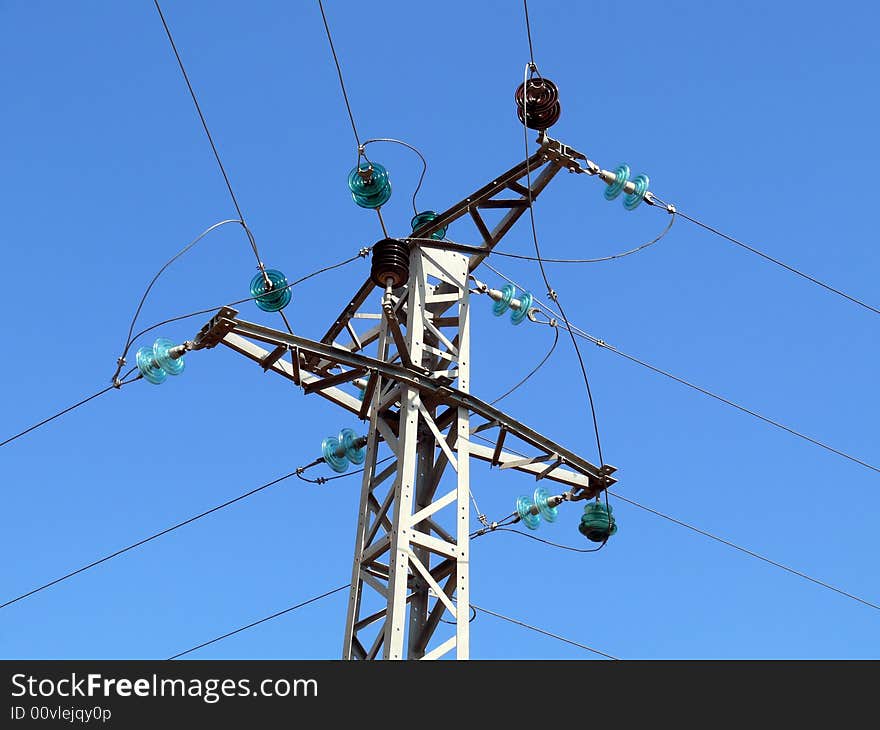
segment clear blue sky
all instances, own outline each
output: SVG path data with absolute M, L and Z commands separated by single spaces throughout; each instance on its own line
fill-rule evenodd
M 880 262 L 873 197 L 879 158 L 875 3 L 540 2 L 530 5 L 537 63 L 560 87 L 563 114 L 552 133 L 610 169 L 624 161 L 651 177 L 653 191 L 682 209 L 877 305 Z M 0 439 L 106 385 L 142 289 L 162 262 L 209 225 L 235 214 L 151 2 L 7 2 L 0 3 L 2 239 L 3 382 Z M 112 393 L 1 449 L 0 602 L 315 459 L 323 436 L 358 422 L 223 349 L 190 354 L 185 374 L 158 388 L 142 382 Z M 680 220 L 660 245 L 611 264 L 551 267 L 551 279 L 573 321 L 598 337 L 869 461 L 880 462 L 876 426 L 880 319 Z M 872 610 L 622 503 L 616 505 L 620 532 L 596 555 L 565 553 L 509 534 L 489 535 L 472 545 L 473 601 L 625 658 L 877 657 L 879 616 Z M 606 459 L 619 468 L 620 493 L 877 602 L 879 476 L 589 345 L 584 351 L 594 389 Z M 350 573 L 359 484 L 356 477 L 319 487 L 291 480 L 0 612 L 0 657 L 161 658 L 343 583 Z M 351 255 L 381 237 L 374 215 L 353 205 L 345 183 L 356 151 L 316 3 L 165 1 L 166 13 L 264 261 L 294 278 Z M 327 8 L 361 136 L 397 136 L 419 147 L 430 161 L 420 207 L 443 209 L 523 158 L 522 135 L 512 100 L 529 54 L 520 2 L 373 3 L 368 7 L 328 0 Z M 600 257 L 648 241 L 666 223 L 664 213 L 644 206 L 631 213 L 604 199 L 597 180 L 562 174 L 541 197 L 534 210 L 545 256 Z M 242 233 L 229 225 L 206 239 L 159 280 L 141 316 L 144 324 L 245 296 L 254 261 Z M 586 396 L 570 344 L 563 340 L 542 374 L 505 403 L 511 414 L 595 460 Z M 199 652 L 201 658 L 335 658 L 341 651 L 344 593 Z M 477 299 L 473 325 L 472 391 L 490 400 L 529 371 L 550 345 L 549 329 L 494 318 L 487 300 Z M 297 332 L 318 338 L 362 281 L 368 264 L 359 262 L 298 287 L 288 313 Z M 471 627 L 475 658 L 581 658 L 588 654 L 482 615 Z M 370 154 L 389 168 L 395 192 L 384 213 L 393 233 L 407 233 L 418 160 L 403 148 L 374 146 Z M 503 517 L 534 481 L 475 465 L 471 487 L 489 517 Z M 583 548 L 575 505 L 539 535 Z M 536 264 L 499 259 L 492 264 L 542 293 Z M 524 218 L 504 241 L 503 250 L 529 254 L 532 241 Z M 160 329 L 176 341 L 192 337 L 206 317 Z M 463 221 L 448 237 L 476 243 L 474 230 Z M 247 305 L 242 314 L 274 325 L 278 320 Z

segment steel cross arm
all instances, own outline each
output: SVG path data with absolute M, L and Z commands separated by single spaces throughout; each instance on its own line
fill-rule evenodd
M 235 318 L 231 309 L 226 308 L 204 327 L 193 342 L 193 350 L 217 345 L 226 334 L 236 334 L 273 345 L 299 349 L 302 353 L 315 355 L 328 361 L 369 372 L 377 372 L 386 378 L 393 379 L 428 394 L 446 405 L 465 408 L 502 428 L 510 434 L 560 460 L 564 464 L 589 477 L 591 490 L 597 493 L 616 482 L 610 475 L 609 466 L 604 473 L 600 468 L 473 395 L 449 388 L 429 377 L 399 365 L 385 362 L 338 347 Z
M 274 360 L 266 366 L 266 357 L 273 353 L 230 331 L 218 343 L 252 360 L 261 366 L 291 380 L 302 387 L 306 394 L 314 392 L 359 417 L 365 418 L 364 406 L 369 407 L 372 397 L 369 387 L 363 401 L 327 383 L 327 377 L 314 375 L 303 368 L 298 383 L 290 362 L 283 359 Z M 557 468 L 542 478 L 567 485 L 574 489 L 577 495 L 574 499 L 595 497 L 590 477 L 569 469 Z M 469 454 L 496 467 L 523 460 L 521 455 L 510 453 L 501 448 L 492 448 L 470 441 L 468 449 Z M 543 463 L 530 463 L 507 467 L 537 476 L 547 468 Z M 394 431 L 396 424 L 383 415 L 388 428 Z M 437 426 L 448 427 L 447 418 L 441 418 L 437 420 Z M 483 431 L 489 428 L 495 428 L 495 424 L 485 423 L 478 430 Z M 356 377 L 354 369 L 338 376 Z M 608 486 L 616 481 L 609 476 L 613 472 L 606 465 L 609 474 Z M 449 408 L 450 414 L 456 409 Z
M 473 271 L 491 252 L 493 248 L 527 210 L 529 200 L 534 201 L 560 170 L 584 172 L 577 161 L 587 159 L 583 154 L 541 132 L 538 140 L 540 147 L 534 154 L 510 169 L 409 234 L 406 238 L 430 238 L 431 234 L 449 225 L 466 214 L 470 214 L 483 239 L 483 247 L 470 250 L 469 271 Z M 374 284 L 368 279 L 360 288 L 322 338 L 322 343 L 332 343 L 345 328 L 346 324 L 365 301 L 374 288 Z M 489 231 L 479 214 L 479 209 L 494 207 L 510 208 L 493 230 Z M 505 189 L 517 193 L 519 197 L 506 200 L 492 200 Z M 529 175 L 534 175 L 530 188 L 517 182 Z
M 408 238 L 430 238 L 431 234 L 449 225 L 466 214 L 470 214 L 484 241 L 483 250 L 478 254 L 471 255 L 468 268 L 472 272 L 521 216 L 528 210 L 529 201 L 536 199 L 550 181 L 562 168 L 560 161 L 546 150 L 547 141 L 534 154 L 445 211 L 413 232 Z M 510 208 L 493 230 L 489 231 L 479 214 L 479 208 Z M 518 194 L 518 198 L 497 201 L 492 199 L 506 188 Z M 535 175 L 531 188 L 521 185 L 517 181 L 529 175 Z M 538 171 L 546 165 L 546 170 Z

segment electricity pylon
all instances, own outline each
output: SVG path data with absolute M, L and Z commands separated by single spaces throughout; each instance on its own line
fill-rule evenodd
M 373 247 L 372 273 L 319 342 L 241 320 L 234 309 L 222 308 L 192 341 L 192 350 L 224 345 L 302 387 L 306 394 L 316 393 L 369 423 L 343 650 L 347 659 L 433 659 L 454 651 L 457 659 L 469 658 L 469 469 L 471 457 L 568 486 L 555 501 L 591 499 L 615 482 L 611 465 L 602 469 L 470 393 L 470 275 L 561 169 L 578 170 L 582 154 L 542 133 L 538 152 L 403 238 L 382 240 Z M 430 237 L 468 213 L 482 239 L 482 246 L 463 246 Z M 490 230 L 481 211 L 503 209 L 502 218 Z M 515 438 L 519 451 L 532 455 L 521 456 L 504 447 Z M 491 437 L 492 447 L 471 439 L 477 434 Z M 343 389 L 360 386 L 362 399 Z M 345 331 L 348 342 L 336 341 Z

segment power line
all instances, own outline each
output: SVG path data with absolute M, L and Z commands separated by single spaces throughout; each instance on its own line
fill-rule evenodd
M 132 320 L 124 348 L 117 361 L 117 368 L 112 379 L 114 385 L 102 392 L 117 386 L 119 373 L 123 366 L 133 343 L 145 334 L 167 324 L 197 316 L 212 313 L 225 306 L 233 306 L 258 299 L 260 295 L 254 296 L 177 316 L 163 320 L 144 329 L 132 336 L 132 330 L 150 290 L 164 270 L 208 234 L 223 225 L 230 223 L 238 223 L 246 228 L 246 224 L 242 220 L 228 219 L 213 225 L 204 231 L 180 251 L 167 261 L 151 281 L 143 295 Z M 322 267 L 286 285 L 283 289 L 290 289 L 314 277 L 346 265 L 360 258 L 365 258 L 369 252 L 369 248 L 362 248 L 356 255 L 334 264 Z M 290 326 L 285 316 L 284 320 L 290 331 Z
M 723 544 L 734 549 L 841 595 L 869 607 L 880 610 L 880 606 L 791 567 L 787 566 L 768 557 L 671 516 L 626 497 L 616 492 L 610 492 L 614 497 L 628 504 Z M 496 527 L 486 529 L 479 534 L 487 534 L 491 532 L 503 530 L 520 534 L 551 546 L 577 552 L 591 552 L 597 549 L 583 550 L 559 544 L 507 527 L 503 521 Z M 489 444 L 494 444 L 493 441 L 478 434 L 472 434 L 471 438 L 476 438 Z M 513 453 L 520 456 L 526 456 L 514 449 L 507 449 Z
M 255 240 L 244 222 L 244 217 L 228 175 L 223 164 L 215 143 L 188 75 L 170 29 L 159 4 L 158 0 L 154 0 L 154 4 L 158 13 L 185 82 L 206 135 L 236 211 L 249 239 L 252 248 L 259 265 L 262 264 Z
M 530 61 L 534 66 L 534 56 L 528 9 L 527 0 L 523 0 L 524 11 L 525 21 L 528 41 Z
M 296 475 L 296 470 L 273 480 L 236 497 L 189 518 L 118 550 L 12 599 L 0 604 L 0 609 L 2 609 L 49 588 L 143 545 L 216 512 Z
M 873 603 L 795 569 L 773 560 L 765 556 L 675 518 L 615 493 L 613 494 L 617 499 L 702 535 L 780 569 L 874 609 L 880 610 L 880 605 Z
M 588 553 L 597 552 L 603 548 L 606 541 L 601 545 L 595 548 L 578 548 L 550 541 L 532 534 L 504 526 L 498 526 L 489 530 L 486 534 L 497 532 L 505 532 L 519 535 L 556 548 L 577 553 Z
M 526 623 L 514 618 L 507 616 L 501 614 L 477 605 L 471 604 L 473 608 L 479 611 L 524 628 L 585 650 L 611 660 L 619 660 L 619 658 L 594 648 L 573 640 Z
M 362 147 L 344 82 L 340 64 L 333 41 L 331 32 L 323 6 L 322 1 L 318 0 L 318 3 L 326 34 L 338 75 L 341 90 L 345 104 L 359 151 Z
M 201 513 L 185 520 L 90 563 L 0 605 L 0 609 L 4 608 L 49 588 L 123 554 L 242 500 L 294 476 L 301 476 L 302 471 L 320 463 L 324 460 L 318 459 L 305 466 L 273 480 Z M 168 659 L 175 659 L 288 613 L 332 595 L 349 587 L 347 583 L 334 589 L 226 633 L 173 655 Z M 472 609 L 484 612 L 523 627 L 611 659 L 617 658 L 588 646 L 475 605 Z M 362 469 L 326 479 L 326 481 L 352 475 L 364 471 Z M 500 526 L 495 529 L 503 530 L 508 528 Z
M 422 163 L 422 169 L 416 186 L 412 196 L 412 203 L 414 215 L 418 215 L 418 210 L 416 202 L 417 195 L 423 183 L 427 170 L 428 164 L 426 159 L 419 149 L 412 145 L 404 141 L 394 138 L 376 138 L 365 141 L 360 149 L 364 149 L 370 144 L 378 142 L 393 143 L 398 144 L 407 148 L 414 152 L 420 159 Z M 364 152 L 364 157 L 369 160 Z
M 532 59 L 525 67 L 523 85 L 523 112 L 522 116 L 524 147 L 525 148 L 528 208 L 532 237 L 538 264 L 547 292 L 547 296 L 556 304 L 572 343 L 580 368 L 585 385 L 593 424 L 601 473 L 604 473 L 604 459 L 596 411 L 591 386 L 583 358 L 569 321 L 556 291 L 551 286 L 546 272 L 541 254 L 537 233 L 533 204 L 531 173 L 529 158 L 527 116 L 528 95 L 527 90 L 530 70 L 538 70 Z M 527 22 L 528 26 L 527 4 L 524 0 Z M 607 503 L 607 493 L 605 497 Z
M 307 600 L 294 605 L 236 629 L 180 652 L 168 658 L 169 660 L 173 660 L 244 631 L 271 620 L 292 612 L 298 609 L 316 602 L 350 587 L 347 583 Z
M 553 354 L 558 343 L 559 335 L 558 328 L 554 328 L 554 337 L 553 342 L 550 348 L 539 363 L 522 379 L 504 393 L 490 402 L 489 405 L 494 405 L 510 395 L 522 386 L 542 368 Z
M 300 480 L 315 484 L 322 485 L 328 482 L 358 474 L 364 471 L 363 467 L 359 469 L 329 477 L 319 477 L 312 479 L 303 476 L 301 472 L 310 467 L 319 463 L 325 462 L 322 456 L 314 462 L 301 470 L 298 470 L 297 476 Z M 393 454 L 382 459 L 376 461 L 376 466 L 386 462 L 397 457 Z
M 572 264 L 580 264 L 604 262 L 619 259 L 642 251 L 657 243 L 664 238 L 671 228 L 675 219 L 674 212 L 670 217 L 670 221 L 660 234 L 646 243 L 623 252 L 607 256 L 595 258 L 576 259 L 542 258 L 543 263 Z M 488 253 L 493 256 L 497 256 L 515 259 L 531 261 L 537 261 L 538 258 L 520 254 L 501 252 L 494 250 Z
M 261 295 L 248 297 L 180 315 L 163 320 L 142 330 L 130 338 L 129 347 L 141 337 L 149 332 L 167 324 L 202 315 L 214 313 L 222 307 L 230 307 L 257 300 Z M 287 284 L 288 285 L 275 291 L 281 291 L 285 289 L 290 289 L 310 279 L 327 272 L 344 266 L 360 258 L 365 258 L 369 253 L 369 248 L 362 248 L 359 253 L 340 262 L 321 268 Z
M 534 57 L 527 0 L 523 0 L 524 13 L 528 38 L 530 58 L 524 69 L 522 88 L 522 122 L 526 170 L 529 220 L 535 252 L 541 275 L 545 285 L 548 297 L 556 304 L 569 336 L 581 371 L 587 393 L 597 449 L 600 473 L 604 482 L 605 476 L 605 463 L 595 403 L 589 378 L 583 357 L 564 308 L 556 292 L 550 284 L 542 257 L 538 239 L 534 210 L 528 140 L 528 83 L 533 73 L 540 75 Z M 604 499 L 609 518 L 609 528 L 611 521 L 611 514 L 607 490 L 604 490 Z M 604 547 L 607 542 L 607 538 L 598 549 Z
M 29 427 L 23 431 L 8 438 L 0 443 L 0 447 L 4 446 L 71 411 L 112 390 L 117 390 L 124 385 L 136 381 L 142 377 L 139 373 L 135 378 L 127 379 L 135 368 L 133 368 L 120 380 L 113 384 L 95 393 L 51 416 Z
M 718 394 L 708 390 L 625 352 L 624 352 L 602 340 L 597 340 L 586 333 L 577 333 L 583 338 L 617 355 L 714 399 L 812 444 L 880 474 L 880 468 L 848 453 L 822 442 L 782 423 L 736 403 Z
M 812 444 L 871 470 L 880 473 L 879 467 L 783 424 L 698 385 L 651 364 L 633 355 L 627 353 L 573 325 L 572 329 L 577 336 L 632 362 L 725 404 Z M 533 303 L 551 316 L 560 316 L 552 308 L 535 298 Z M 499 276 L 515 286 L 523 287 L 484 261 L 484 265 Z
M 329 24 L 323 6 L 322 0 L 318 0 L 318 4 L 326 34 L 337 73 L 341 90 L 348 115 L 358 148 L 358 153 L 356 166 L 359 167 L 361 157 L 366 157 L 364 149 L 367 143 L 361 143 L 345 85 L 338 56 L 335 49 Z M 389 236 L 381 211 L 381 206 L 374 208 L 385 238 Z M 401 141 L 388 138 L 373 141 L 393 141 L 404 145 L 415 151 L 422 159 L 426 170 L 427 164 L 420 152 L 410 145 Z M 415 198 L 421 183 L 421 177 L 413 197 L 413 206 L 415 211 Z
M 792 273 L 875 314 L 880 314 L 879 309 L 796 268 L 734 237 L 727 234 L 678 210 L 677 215 L 706 230 Z
M 485 521 L 485 515 L 482 516 L 481 522 L 484 526 L 469 535 L 469 539 L 472 540 L 499 529 L 505 527 L 515 524 L 521 520 L 520 516 L 516 511 L 500 520 L 491 522 Z M 482 440 L 486 441 L 488 440 L 476 434 L 471 434 L 472 437 L 480 438 Z M 494 443 L 489 440 L 488 443 Z
M 332 477 L 310 480 L 301 476 L 304 471 L 324 462 L 322 457 L 285 475 L 281 476 L 211 508 L 107 555 L 85 565 L 60 577 L 1 604 L 0 609 L 4 608 L 60 583 L 123 554 L 142 546 L 156 539 L 241 501 L 294 476 L 313 483 L 322 484 L 328 481 L 361 473 L 363 468 Z
M 168 660 L 173 660 L 209 645 L 216 643 L 232 636 L 321 600 L 349 588 L 350 584 L 346 583 L 314 597 L 274 613 L 173 655 Z M 598 655 L 614 660 L 618 658 L 594 648 L 573 640 L 479 606 L 471 604 L 473 610 L 482 612 L 508 622 Z
M 122 368 L 125 364 L 125 359 L 132 341 L 132 333 L 138 317 L 153 286 L 168 267 L 192 248 L 211 232 L 225 225 L 232 223 L 240 224 L 246 228 L 246 224 L 241 219 L 227 219 L 214 224 L 203 231 L 194 239 L 175 254 L 161 267 L 148 284 L 140 300 L 130 324 L 125 343 L 121 354 L 117 361 L 117 368 L 111 380 L 115 383 Z

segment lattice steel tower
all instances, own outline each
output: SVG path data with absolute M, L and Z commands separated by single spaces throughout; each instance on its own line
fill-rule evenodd
M 321 340 L 313 340 L 238 319 L 237 311 L 223 307 L 190 344 L 193 350 L 222 344 L 302 386 L 306 394 L 316 393 L 370 423 L 366 438 L 353 441 L 349 434 L 324 446 L 327 463 L 356 456 L 364 443 L 366 450 L 343 648 L 345 659 L 435 659 L 451 653 L 460 660 L 469 658 L 469 468 L 471 457 L 566 485 L 567 491 L 552 497 L 552 503 L 591 498 L 615 482 L 611 466 L 600 468 L 469 393 L 471 274 L 561 169 L 582 172 L 583 155 L 541 133 L 538 152 L 442 213 L 420 218 L 409 237 L 383 239 L 373 247 L 371 278 L 364 283 Z M 482 244 L 468 247 L 442 240 L 446 227 L 467 215 L 472 220 Z M 490 229 L 480 211 L 502 209 L 500 221 Z M 507 302 L 523 318 L 528 300 L 522 297 Z M 476 433 L 491 437 L 494 447 L 471 440 Z M 504 448 L 512 439 L 526 458 Z

